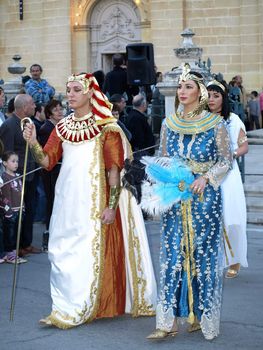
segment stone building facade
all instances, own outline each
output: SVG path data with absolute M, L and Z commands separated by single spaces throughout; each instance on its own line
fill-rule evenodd
M 166 72 L 179 63 L 174 54 L 174 48 L 180 46 L 181 38 L 180 34 L 184 28 L 190 28 L 195 32 L 194 43 L 203 49 L 203 59 L 211 58 L 213 72 L 221 72 L 228 82 L 234 75 L 242 74 L 244 83 L 248 91 L 253 89 L 261 90 L 263 86 L 263 1 L 259 0 L 76 0 L 23 0 L 23 20 L 19 20 L 19 0 L 0 0 L 0 78 L 7 80 L 11 77 L 7 70 L 7 66 L 11 63 L 13 54 L 19 54 L 23 57 L 21 62 L 28 68 L 25 74 L 29 74 L 29 66 L 34 63 L 40 63 L 44 68 L 43 76 L 56 88 L 57 92 L 64 93 L 66 77 L 73 72 L 92 71 L 103 69 L 106 73 L 111 67 L 111 57 L 116 52 L 124 53 L 127 44 L 142 42 L 150 42 L 154 44 L 155 62 L 159 71 Z

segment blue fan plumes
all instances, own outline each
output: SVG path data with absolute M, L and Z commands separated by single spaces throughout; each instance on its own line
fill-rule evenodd
M 189 186 L 191 185 L 194 180 L 194 176 L 189 167 L 177 158 L 157 157 L 143 157 L 141 162 L 145 164 L 146 166 L 145 170 L 148 180 L 143 182 L 142 189 L 142 196 L 141 207 L 150 214 L 156 215 L 164 212 L 170 209 L 172 206 L 180 201 L 192 198 L 192 193 Z

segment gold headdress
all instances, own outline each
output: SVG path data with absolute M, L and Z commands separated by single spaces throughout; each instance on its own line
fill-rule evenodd
M 196 82 L 199 86 L 201 95 L 199 103 L 197 107 L 192 111 L 188 113 L 185 117 L 190 118 L 192 118 L 200 114 L 206 107 L 208 100 L 208 93 L 206 88 L 204 84 L 203 78 L 196 75 L 194 71 L 192 71 L 190 65 L 187 63 L 183 63 L 182 66 L 182 73 L 179 78 L 179 83 L 184 82 L 188 80 L 192 80 Z M 179 105 L 179 100 L 176 93 L 175 102 L 175 106 L 176 112 Z
M 80 83 L 83 87 L 83 94 L 86 94 L 90 89 L 90 81 L 88 75 L 89 74 L 77 74 L 79 75 L 72 74 L 68 79 L 67 83 L 76 81 Z
M 67 83 L 76 81 L 80 83 L 83 87 L 83 94 L 86 94 L 87 92 L 92 90 L 92 95 L 90 99 L 90 102 L 92 106 L 94 115 L 98 118 L 97 119 L 113 118 L 111 111 L 112 109 L 112 105 L 108 100 L 107 96 L 100 90 L 98 83 L 95 77 L 91 74 L 87 74 L 83 73 L 85 74 L 80 74 L 76 75 L 74 74 L 69 77 Z
M 223 91 L 224 92 L 226 91 L 225 86 L 218 81 L 217 80 L 213 80 L 211 81 L 207 84 L 207 88 L 210 86 L 215 85 L 221 88 Z

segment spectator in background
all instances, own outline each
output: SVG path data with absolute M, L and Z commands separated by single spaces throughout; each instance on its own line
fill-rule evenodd
M 254 125 L 258 130 L 260 127 L 259 121 L 260 115 L 260 108 L 258 96 L 258 92 L 256 91 L 252 91 L 251 94 L 251 98 L 248 102 L 248 110 L 249 116 L 252 126 L 252 130 L 254 129 Z
M 31 118 L 34 123 L 36 127 L 37 137 L 40 129 L 44 123 L 46 119 L 45 113 L 44 110 L 44 105 L 41 104 L 37 104 L 35 109 L 35 113 L 33 117 Z
M 103 88 L 103 92 L 109 97 L 115 94 L 119 94 L 123 95 L 124 93 L 128 94 L 127 75 L 127 70 L 121 66 L 124 64 L 124 59 L 122 55 L 120 54 L 114 54 L 112 60 L 113 64 L 113 68 L 112 71 L 108 72 L 106 75 L 104 84 Z
M 149 147 L 154 146 L 155 142 L 153 134 L 150 126 L 148 122 L 147 117 L 144 113 L 147 109 L 147 103 L 146 99 L 144 95 L 139 94 L 134 96 L 132 104 L 133 104 L 133 109 L 129 113 L 127 117 L 126 125 L 128 129 L 132 135 L 131 143 L 133 151 L 137 153 L 133 154 L 135 158 L 140 158 L 144 155 L 154 155 L 155 151 L 154 147 L 150 149 L 139 152 L 138 151 L 142 150 Z
M 5 103 L 5 94 L 3 88 L 0 87 L 0 108 L 1 109 L 1 108 L 3 108 Z M 5 120 L 5 117 L 3 113 L 1 111 L 1 110 L 0 110 L 0 111 L 0 127 Z
M 45 222 L 46 213 L 45 212 L 46 202 L 46 198 L 42 178 L 39 171 L 38 170 L 35 174 L 37 184 L 36 193 L 36 207 L 34 219 L 34 222 L 38 222 L 42 223 Z M 37 104 L 35 109 L 35 113 L 34 117 L 31 118 L 36 128 L 37 137 L 39 137 L 39 133 L 40 129 L 43 125 L 46 119 L 44 109 L 44 105 L 40 104 Z
M 33 117 L 35 109 L 35 104 L 31 96 L 24 94 L 20 94 L 16 96 L 14 103 L 15 109 L 14 114 L 3 123 L 0 128 L 0 138 L 3 142 L 5 151 L 13 151 L 18 154 L 19 160 L 18 173 L 22 174 L 24 166 L 26 144 L 21 131 L 21 119 L 28 117 Z M 20 256 L 25 256 L 32 253 L 40 253 L 41 250 L 32 246 L 33 234 L 33 222 L 35 210 L 36 184 L 36 178 L 34 172 L 26 176 L 24 201 L 25 203 L 25 216 L 21 233 L 21 243 Z M 36 164 L 32 156 L 31 152 L 29 152 L 27 162 L 27 172 L 31 171 L 36 168 Z
M 119 103 L 113 102 L 112 115 L 117 119 L 117 123 L 122 129 L 126 136 L 129 142 L 131 140 L 132 136 L 132 135 L 128 129 L 127 129 L 125 125 L 120 119 L 120 108 L 118 104 Z
M 30 67 L 30 71 L 32 78 L 28 80 L 25 84 L 25 89 L 27 94 L 28 94 L 33 97 L 34 102 L 38 104 L 42 104 L 46 105 L 53 97 L 55 94 L 55 89 L 51 86 L 49 84 L 45 79 L 41 79 L 42 69 L 42 67 L 38 64 L 34 64 Z
M 101 90 L 103 89 L 103 87 L 105 79 L 105 73 L 101 70 L 97 70 L 99 71 L 94 71 L 96 72 L 92 73 L 93 75 L 96 79 L 98 83 Z
M 119 113 L 119 120 L 123 123 L 125 123 L 125 113 L 126 101 L 123 95 L 119 94 L 115 94 L 111 96 L 109 100 L 114 106 L 115 107 L 118 109 Z
M 261 113 L 261 126 L 263 129 L 263 89 L 262 87 L 262 91 L 259 96 L 260 109 Z
M 159 88 L 156 86 L 158 83 L 162 82 L 163 77 L 161 72 L 157 72 L 156 75 L 156 85 L 152 86 L 152 106 L 151 113 L 153 128 L 153 133 L 159 135 L 161 127 L 162 121 L 164 118 L 164 97 L 160 92 Z
M 241 101 L 239 101 L 243 104 L 244 108 L 246 107 L 247 103 L 247 93 L 243 85 L 241 84 L 243 84 L 243 80 L 241 76 L 239 75 L 238 75 L 233 78 L 235 82 L 239 88 L 241 92 Z
M 12 98 L 8 101 L 7 108 L 7 110 L 5 114 L 5 118 L 7 119 L 13 115 L 15 109 L 14 104 L 15 97 L 14 99 L 14 97 Z

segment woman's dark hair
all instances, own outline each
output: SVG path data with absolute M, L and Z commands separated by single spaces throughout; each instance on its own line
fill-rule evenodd
M 209 91 L 214 91 L 221 94 L 222 96 L 222 106 L 220 115 L 226 120 L 228 119 L 231 111 L 230 108 L 230 103 L 228 95 L 228 91 L 227 84 L 223 81 L 219 82 L 225 87 L 225 91 L 224 91 L 217 85 L 213 84 L 208 86 L 207 89 Z M 209 107 L 208 108 L 209 110 Z
M 2 161 L 6 161 L 4 162 L 8 161 L 9 158 L 13 155 L 19 156 L 18 155 L 16 152 L 12 151 L 7 151 L 3 153 L 2 157 Z
M 54 99 L 52 99 L 45 107 L 44 112 L 47 119 L 50 119 L 50 116 L 52 116 L 52 110 L 59 105 L 59 106 L 63 107 L 61 101 Z

